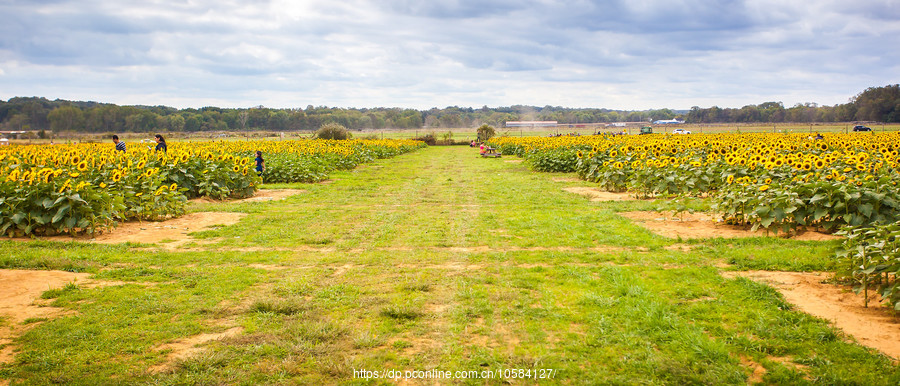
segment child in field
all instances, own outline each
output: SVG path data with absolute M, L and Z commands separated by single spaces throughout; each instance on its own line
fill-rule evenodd
M 255 158 L 256 165 L 255 169 L 260 177 L 263 172 L 265 167 L 264 159 L 262 157 L 262 152 L 257 150 L 256 155 L 256 160 Z

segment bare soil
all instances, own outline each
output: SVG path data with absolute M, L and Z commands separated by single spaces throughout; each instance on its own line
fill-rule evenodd
M 721 274 L 727 278 L 744 277 L 770 285 L 778 290 L 786 300 L 804 312 L 829 321 L 836 327 L 855 338 L 860 344 L 876 349 L 895 359 L 900 359 L 900 317 L 886 308 L 879 305 L 877 297 L 870 293 L 869 308 L 864 308 L 864 294 L 856 294 L 846 287 L 821 283 L 828 278 L 826 274 L 818 273 L 783 272 L 771 271 L 746 271 L 742 272 L 728 271 Z
M 551 181 L 558 182 L 582 182 L 584 181 L 574 177 L 556 177 L 551 179 L 553 180 Z
M 591 201 L 597 202 L 602 201 L 628 201 L 637 200 L 627 192 L 616 193 L 604 191 L 597 188 L 587 187 L 569 187 L 562 189 L 568 192 L 585 196 Z
M 93 239 L 88 235 L 74 237 L 66 235 L 39 238 L 43 240 L 60 241 L 75 241 L 106 244 L 112 244 L 129 242 L 144 243 L 158 243 L 166 241 L 166 248 L 174 248 L 194 240 L 188 234 L 194 232 L 205 230 L 215 226 L 222 226 L 233 225 L 247 215 L 243 213 L 223 212 L 198 212 L 187 214 L 181 217 L 160 221 L 126 222 L 107 232 L 94 235 Z M 22 241 L 32 241 L 28 238 L 17 238 L 11 240 Z
M 83 284 L 91 274 L 60 271 L 47 271 L 13 270 L 1 269 L 0 274 L 0 315 L 3 319 L 0 329 L 0 363 L 9 363 L 13 360 L 15 348 L 12 344 L 14 339 L 38 323 L 22 324 L 25 320 L 35 318 L 50 318 L 64 315 L 64 310 L 60 308 L 47 306 L 35 303 L 44 291 L 61 288 L 69 283 Z
M 752 232 L 749 227 L 729 225 L 717 221 L 715 217 L 706 213 L 683 213 L 675 217 L 668 213 L 640 211 L 620 212 L 619 215 L 633 220 L 639 225 L 659 235 L 671 238 L 694 239 L 719 237 L 726 238 L 759 237 L 783 237 L 788 235 L 790 239 L 805 241 L 822 241 L 838 239 L 841 237 L 813 231 L 806 231 L 800 234 L 790 235 L 783 233 L 768 232 L 762 228 Z
M 243 331 L 243 327 L 238 327 L 231 328 L 219 333 L 210 333 L 197 335 L 173 342 L 161 345 L 156 348 L 157 351 L 171 350 L 163 363 L 151 367 L 147 370 L 152 373 L 157 373 L 171 370 L 177 362 L 188 358 L 200 353 L 203 349 L 201 345 L 208 342 L 222 339 L 239 335 Z
M 227 200 L 217 200 L 206 197 L 197 198 L 190 200 L 190 202 L 205 203 L 226 203 L 259 202 L 283 200 L 288 197 L 305 193 L 308 191 L 300 189 L 264 189 L 256 192 L 256 194 L 252 197 L 243 199 Z

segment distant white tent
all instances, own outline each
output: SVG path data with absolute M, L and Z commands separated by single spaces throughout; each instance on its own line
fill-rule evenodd
M 676 119 L 671 119 L 673 120 L 659 120 L 652 122 L 655 124 L 681 124 L 685 122 L 681 121 L 680 121 Z

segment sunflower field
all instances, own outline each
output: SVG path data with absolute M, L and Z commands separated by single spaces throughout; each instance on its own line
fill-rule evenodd
M 265 183 L 316 182 L 326 179 L 331 171 L 353 169 L 359 164 L 371 162 L 377 159 L 393 157 L 426 146 L 424 142 L 409 140 L 298 140 L 296 141 L 270 141 L 224 142 L 220 144 L 226 151 L 254 159 L 256 150 L 262 152 L 266 167 L 262 177 Z
M 8 236 L 51 235 L 63 233 L 92 233 L 113 227 L 119 222 L 135 219 L 156 220 L 183 214 L 187 199 L 202 196 L 218 199 L 248 197 L 253 195 L 264 178 L 269 182 L 310 182 L 325 179 L 331 170 L 352 168 L 361 163 L 410 151 L 425 145 L 414 141 L 274 141 L 171 143 L 167 152 L 157 152 L 137 145 L 125 152 L 116 152 L 110 144 L 11 146 L 0 150 L 0 234 Z M 258 150 L 263 151 L 268 165 L 262 178 L 256 174 L 252 155 Z
M 795 232 L 808 227 L 831 232 L 840 230 L 854 236 L 840 255 L 860 283 L 878 283 L 879 288 L 893 288 L 900 285 L 894 278 L 900 271 L 900 263 L 885 264 L 884 254 L 872 253 L 865 257 L 856 249 L 895 242 L 878 239 L 886 232 L 883 227 L 896 226 L 900 220 L 900 190 L 896 184 L 900 179 L 900 132 L 871 133 L 825 134 L 820 140 L 806 134 L 779 134 L 775 133 L 606 136 L 495 138 L 490 142 L 505 154 L 514 154 L 524 158 L 531 167 L 540 171 L 575 171 L 582 179 L 598 183 L 605 191 L 629 191 L 640 197 L 696 196 L 707 195 L 713 200 L 714 209 L 726 223 L 783 232 Z M 900 289 L 885 297 L 900 308 Z M 900 256 L 887 259 L 900 261 Z

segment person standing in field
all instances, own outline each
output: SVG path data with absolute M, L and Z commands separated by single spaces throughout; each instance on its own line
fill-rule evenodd
M 160 151 L 165 152 L 167 151 L 167 146 L 164 138 L 162 135 L 156 134 L 155 137 L 157 144 L 155 148 L 156 151 Z
M 263 158 L 262 157 L 262 152 L 257 150 L 255 159 L 256 165 L 255 169 L 260 177 L 265 168 L 265 163 Z
M 112 140 L 115 145 L 115 150 L 118 151 L 126 152 L 126 145 L 124 141 L 120 141 L 118 135 L 112 135 Z

